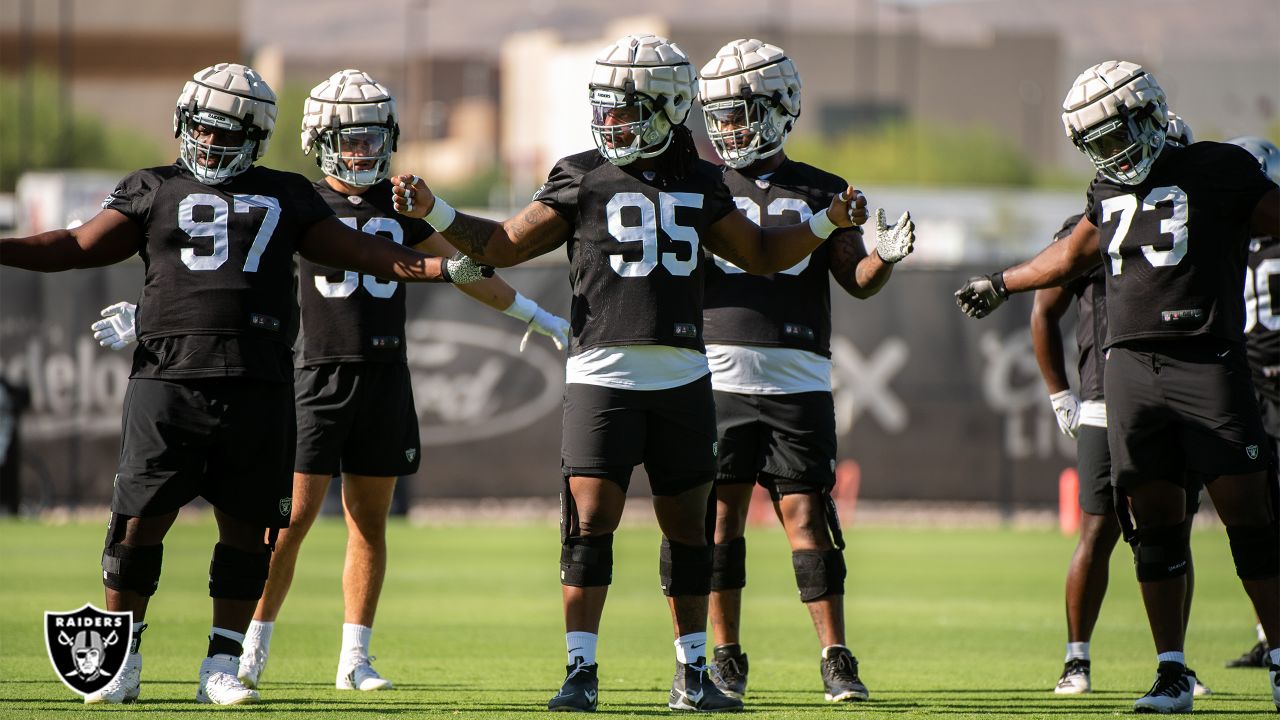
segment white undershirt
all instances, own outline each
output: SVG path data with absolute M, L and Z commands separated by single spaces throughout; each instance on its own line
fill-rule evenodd
M 706 356 L 698 351 L 662 345 L 625 345 L 617 346 L 597 347 L 569 357 L 566 366 L 566 383 L 592 385 L 622 389 L 651 391 L 673 388 L 688 384 L 708 374 L 709 370 Z
M 744 394 L 771 395 L 807 392 L 831 392 L 831 359 L 809 351 L 793 348 L 713 344 L 708 344 L 707 358 L 712 374 L 712 385 L 714 390 Z
M 1082 401 L 1080 407 L 1080 424 L 1096 427 L 1107 428 L 1106 406 L 1104 401 Z

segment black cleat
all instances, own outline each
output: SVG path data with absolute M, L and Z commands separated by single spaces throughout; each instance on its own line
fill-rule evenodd
M 598 691 L 598 665 L 584 663 L 582 657 L 575 657 L 573 664 L 566 666 L 567 676 L 559 691 L 548 703 L 548 710 L 553 711 L 582 712 L 593 712 L 597 709 Z
M 1183 664 L 1174 662 L 1159 662 L 1156 680 L 1148 693 L 1135 702 L 1134 711 L 1138 713 L 1188 713 L 1192 712 L 1193 696 L 1193 676 L 1189 675 Z
M 743 702 L 722 692 L 711 679 L 705 658 L 699 657 L 692 663 L 677 663 L 668 705 L 671 710 L 706 712 L 736 712 L 743 710 Z
M 1265 641 L 1260 641 L 1236 659 L 1226 662 L 1225 666 L 1229 668 L 1253 667 L 1262 668 L 1267 668 L 1269 664 L 1268 658 L 1269 648 Z
M 835 647 L 830 650 L 829 656 L 823 658 L 821 665 L 826 700 L 832 702 L 866 701 L 870 697 L 867 689 L 858 676 L 858 661 L 847 648 Z
M 740 645 L 736 643 L 716 646 L 714 650 L 714 658 L 712 664 L 712 678 L 714 683 L 724 694 L 740 699 L 745 695 L 747 686 L 748 672 L 748 659 L 746 654 L 742 653 Z

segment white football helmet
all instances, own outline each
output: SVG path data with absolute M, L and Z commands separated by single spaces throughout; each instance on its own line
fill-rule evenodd
M 333 74 L 326 80 L 313 88 L 304 104 L 301 138 L 302 149 L 305 155 L 317 148 L 316 162 L 324 173 L 348 185 L 362 187 L 373 185 L 387 177 L 390 171 L 391 154 L 395 151 L 399 133 L 395 99 L 384 86 L 360 70 L 348 69 Z
M 1257 159 L 1263 170 L 1272 180 L 1280 184 L 1280 149 L 1275 144 L 1264 138 L 1253 136 L 1242 136 L 1228 141 L 1229 143 L 1240 146 L 1251 153 Z
M 1165 144 L 1168 113 L 1165 94 L 1153 77 L 1139 65 L 1124 61 L 1107 61 L 1091 67 L 1078 76 L 1064 101 L 1062 118 L 1066 133 L 1079 150 L 1090 158 L 1100 174 L 1116 182 L 1131 185 L 1140 183 L 1147 175 Z
M 180 139 L 180 159 L 198 181 L 208 184 L 222 183 L 245 171 L 266 152 L 277 115 L 276 95 L 254 69 L 235 63 L 219 63 L 199 71 L 185 85 L 177 101 L 174 118 L 174 136 Z M 240 145 L 215 145 L 197 138 L 197 126 L 219 131 L 245 134 Z
M 700 72 L 699 86 L 707 132 L 719 157 L 731 168 L 742 168 L 780 151 L 801 109 L 801 80 L 794 64 L 779 47 L 754 39 L 738 39 L 722 47 Z
M 603 156 L 616 165 L 625 165 L 637 159 L 659 156 L 671 143 L 673 126 L 684 124 L 696 94 L 697 75 L 686 54 L 676 45 L 665 38 L 653 35 L 628 35 L 601 51 L 597 57 L 589 85 L 590 101 L 593 113 L 591 126 L 596 146 Z
M 1170 112 L 1168 114 L 1169 120 L 1166 133 L 1166 140 L 1170 143 L 1185 147 L 1195 142 L 1193 132 L 1183 117 Z

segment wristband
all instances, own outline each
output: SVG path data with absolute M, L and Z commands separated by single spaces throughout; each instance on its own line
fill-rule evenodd
M 524 296 L 520 293 L 516 291 L 515 298 L 509 307 L 502 312 L 506 315 L 515 318 L 523 322 L 530 323 L 539 307 L 537 303 Z
M 992 273 L 989 277 L 993 288 L 999 297 L 1003 299 L 1008 299 L 1009 293 L 1004 283 L 1003 271 Z
M 811 231 L 815 236 L 821 239 L 828 239 L 833 232 L 839 227 L 830 221 L 826 209 L 811 216 L 808 223 Z
M 441 198 L 437 195 L 432 210 L 423 218 L 435 231 L 443 233 L 454 221 L 457 214 L 456 210 Z

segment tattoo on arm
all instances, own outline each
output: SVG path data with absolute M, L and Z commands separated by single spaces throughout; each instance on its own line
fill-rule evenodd
M 861 233 L 853 232 L 838 232 L 829 242 L 830 272 L 839 284 L 847 290 L 855 288 L 859 285 L 857 274 L 860 261 L 867 255 L 861 246 L 862 240 Z
M 494 229 L 494 222 L 459 213 L 453 222 L 443 234 L 456 245 L 461 245 L 468 255 L 476 258 L 483 259 L 484 253 L 488 245 Z

